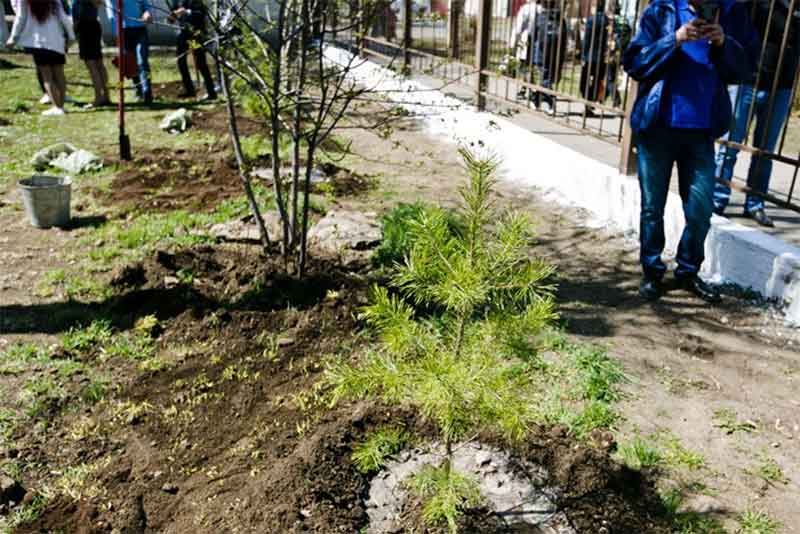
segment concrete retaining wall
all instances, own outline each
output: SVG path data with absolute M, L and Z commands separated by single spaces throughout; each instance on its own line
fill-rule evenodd
M 560 203 L 583 208 L 593 215 L 586 223 L 591 226 L 608 226 L 634 235 L 638 234 L 640 195 L 637 179 L 620 175 L 615 168 L 597 161 L 523 128 L 494 114 L 478 112 L 475 108 L 414 81 L 407 80 L 372 62 L 363 60 L 350 72 L 357 82 L 378 91 L 422 118 L 431 134 L 459 144 L 469 145 L 495 154 L 502 159 L 501 179 L 543 189 Z M 731 222 L 725 218 L 714 216 L 706 245 L 707 258 L 703 267 L 703 276 L 716 282 L 731 282 L 786 304 L 786 314 L 789 321 L 800 325 L 800 249 L 762 232 Z M 669 195 L 665 218 L 667 245 L 666 257 L 674 254 L 684 223 L 681 202 L 678 194 Z M 349 52 L 329 47 L 326 53 L 330 61 L 347 64 L 350 57 Z

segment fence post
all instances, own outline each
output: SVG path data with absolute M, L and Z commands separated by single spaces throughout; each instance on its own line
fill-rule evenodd
M 622 139 L 620 160 L 618 169 L 621 174 L 628 176 L 632 176 L 637 174 L 637 162 L 634 151 L 633 134 L 630 124 L 630 117 L 638 92 L 638 82 L 631 80 L 627 91 L 625 112 L 622 120 L 624 121 Z
M 403 27 L 403 70 L 404 74 L 410 73 L 410 50 L 412 43 L 412 23 L 413 11 L 412 0 L 404 0 L 404 13 L 405 11 Z
M 449 19 L 449 49 L 451 58 L 460 58 L 460 18 L 463 0 L 450 0 Z
M 492 18 L 492 0 L 479 0 L 478 22 L 476 36 L 476 64 L 477 74 L 475 86 L 477 106 L 480 111 L 485 109 L 486 100 L 483 94 L 486 90 L 487 78 L 484 72 L 488 67 L 489 49 L 491 35 L 490 30 Z
M 358 17 L 356 25 L 358 49 L 360 57 L 365 57 L 365 53 L 364 50 L 366 41 L 365 37 L 369 34 L 368 19 L 369 0 L 356 0 L 358 7 Z
M 637 162 L 634 151 L 633 133 L 630 126 L 630 118 L 638 93 L 638 83 L 631 79 L 626 96 L 626 103 L 623 121 L 622 147 L 618 171 L 623 175 L 632 176 L 638 173 Z M 650 0 L 637 0 L 636 16 L 637 21 L 634 27 L 634 31 L 638 31 L 638 21 L 641 17 Z

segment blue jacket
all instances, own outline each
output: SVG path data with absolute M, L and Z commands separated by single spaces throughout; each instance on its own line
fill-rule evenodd
M 631 127 L 634 133 L 640 133 L 657 126 L 666 84 L 672 76 L 678 50 L 675 33 L 679 27 L 677 8 L 674 0 L 655 0 L 644 11 L 637 34 L 623 54 L 623 67 L 632 78 L 640 83 L 636 100 L 631 115 Z M 724 135 L 729 129 L 732 116 L 731 102 L 727 90 L 727 85 L 743 83 L 750 79 L 757 67 L 760 45 L 758 37 L 751 24 L 748 12 L 742 3 L 728 0 L 722 2 L 720 22 L 726 35 L 723 47 L 712 47 L 711 59 L 719 75 L 712 112 L 711 132 L 715 138 Z
M 150 12 L 151 8 L 149 0 L 122 0 L 123 28 L 145 27 L 145 24 L 139 20 L 146 11 Z M 116 38 L 116 0 L 106 0 L 106 5 L 107 13 L 112 31 L 112 35 Z

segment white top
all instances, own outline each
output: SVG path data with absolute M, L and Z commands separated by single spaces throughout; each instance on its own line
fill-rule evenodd
M 65 53 L 67 40 L 76 41 L 71 20 L 66 14 L 60 1 L 56 2 L 56 13 L 50 16 L 42 23 L 32 16 L 27 0 L 15 0 L 14 9 L 17 15 L 11 31 L 11 38 L 14 43 L 24 48 L 41 49 L 47 49 L 61 54 Z
M 521 60 L 525 61 L 528 42 L 530 35 L 533 30 L 533 24 L 537 16 L 541 15 L 542 11 L 542 6 L 537 2 L 530 0 L 522 6 L 517 13 L 515 23 L 508 43 L 514 54 Z

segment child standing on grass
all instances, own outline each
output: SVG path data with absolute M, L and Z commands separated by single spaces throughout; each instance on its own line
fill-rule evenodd
M 17 15 L 7 43 L 8 46 L 20 45 L 32 55 L 38 72 L 41 76 L 47 93 L 53 105 L 50 109 L 44 111 L 42 115 L 61 115 L 65 113 L 63 105 L 66 89 L 66 82 L 64 74 L 65 55 L 69 42 L 76 40 L 72 25 L 59 0 L 17 0 L 14 8 Z
M 102 51 L 102 29 L 98 17 L 98 7 L 102 4 L 102 0 L 73 0 L 72 7 L 72 16 L 79 43 L 79 51 L 80 57 L 85 63 L 90 74 L 95 94 L 92 105 L 96 107 L 110 104 L 107 87 L 108 81 L 108 75 L 103 62 Z

